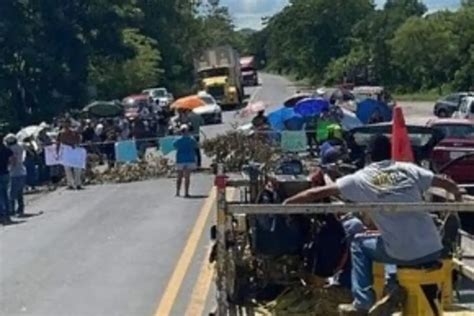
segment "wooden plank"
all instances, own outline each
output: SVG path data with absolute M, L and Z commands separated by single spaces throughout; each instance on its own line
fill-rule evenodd
M 474 203 L 423 203 L 368 203 L 346 204 L 302 204 L 288 205 L 266 204 L 235 204 L 229 203 L 228 208 L 228 212 L 235 214 L 305 214 L 328 213 L 348 213 L 352 212 L 357 213 L 380 211 L 393 212 L 405 212 L 409 211 L 432 212 L 474 212 Z
M 465 263 L 460 260 L 455 258 L 454 260 L 453 258 L 453 262 L 457 271 L 467 278 L 474 281 L 474 267 L 467 266 Z

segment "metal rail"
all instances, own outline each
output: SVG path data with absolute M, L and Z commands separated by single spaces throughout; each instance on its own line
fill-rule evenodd
M 395 212 L 406 212 L 410 211 L 429 212 L 474 212 L 474 203 L 458 202 L 454 203 L 435 203 L 423 202 L 421 203 L 368 203 L 346 204 L 295 204 L 291 205 L 259 204 L 244 204 L 228 203 L 227 207 L 227 211 L 232 214 L 307 214 L 330 213 L 347 213 L 370 212 L 378 211 Z

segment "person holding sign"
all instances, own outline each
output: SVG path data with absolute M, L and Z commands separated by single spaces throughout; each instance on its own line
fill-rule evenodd
M 59 156 L 61 145 L 65 145 L 69 146 L 73 148 L 77 147 L 81 142 L 81 135 L 77 132 L 71 129 L 71 123 L 69 119 L 65 119 L 62 125 L 62 129 L 58 136 L 57 149 L 57 153 Z M 67 181 L 68 189 L 72 190 L 76 189 L 78 190 L 82 189 L 82 173 L 80 168 L 65 166 L 64 167 Z

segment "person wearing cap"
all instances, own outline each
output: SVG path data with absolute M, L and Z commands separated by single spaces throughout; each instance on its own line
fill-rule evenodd
M 77 132 L 71 129 L 71 123 L 69 119 L 65 119 L 62 124 L 62 129 L 58 136 L 57 143 L 57 150 L 59 154 L 60 145 L 65 145 L 70 146 L 74 148 L 80 144 L 81 140 L 81 135 Z M 82 189 L 82 170 L 78 168 L 66 167 L 64 167 L 67 181 L 68 189 L 72 190 L 76 189 L 78 190 Z
M 18 143 L 17 137 L 13 134 L 9 134 L 4 138 L 5 143 L 12 152 L 14 158 L 9 170 L 10 180 L 9 200 L 9 204 L 10 214 L 13 215 L 24 216 L 24 200 L 23 195 L 26 182 L 26 178 L 27 172 L 26 168 L 24 164 L 25 153 L 25 149 L 22 145 Z
M 378 229 L 377 233 L 355 235 L 351 243 L 352 277 L 352 285 L 353 303 L 339 306 L 340 315 L 346 316 L 383 315 L 391 315 L 392 311 L 404 300 L 404 292 L 398 285 L 381 301 L 375 304 L 375 294 L 373 290 L 373 262 L 377 262 L 394 265 L 415 266 L 435 261 L 440 258 L 443 247 L 440 234 L 430 214 L 426 212 L 406 211 L 401 213 L 374 211 L 367 214 Z M 356 203 L 414 203 L 423 201 L 423 194 L 432 186 L 441 188 L 454 195 L 458 201 L 462 199 L 459 189 L 454 182 L 441 176 L 435 175 L 429 170 L 420 167 L 412 163 L 391 161 L 391 144 L 390 139 L 383 135 L 377 135 L 372 139 L 368 149 L 368 157 L 371 163 L 357 172 L 338 179 L 334 184 L 307 190 L 286 200 L 285 204 L 316 202 L 332 196 L 341 196 L 344 200 Z
M 180 132 L 181 136 L 174 142 L 174 146 L 177 152 L 176 155 L 176 167 L 178 174 L 177 179 L 176 196 L 180 196 L 182 181 L 184 177 L 185 197 L 189 197 L 190 179 L 191 173 L 196 167 L 196 163 L 197 159 L 196 155 L 196 151 L 199 147 L 198 143 L 189 133 L 189 126 L 185 124 L 180 126 Z
M 8 185 L 9 183 L 9 166 L 15 163 L 14 153 L 4 144 L 3 139 L 3 135 L 0 134 L 0 224 L 7 224 L 11 222 L 9 211 Z

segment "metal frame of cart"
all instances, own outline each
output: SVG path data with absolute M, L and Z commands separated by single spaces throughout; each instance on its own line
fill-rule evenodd
M 226 191 L 227 187 L 245 187 L 251 183 L 246 179 L 230 179 L 223 172 L 223 168 L 219 165 L 215 183 L 217 190 L 217 232 L 216 236 L 217 246 L 216 276 L 217 298 L 217 315 L 221 316 L 228 315 L 254 315 L 253 308 L 246 308 L 244 312 L 240 307 L 228 303 L 227 294 L 230 289 L 228 277 L 233 268 L 232 263 L 232 249 L 227 242 L 232 239 L 232 216 L 238 214 L 280 214 L 357 213 L 376 211 L 401 212 L 414 210 L 422 212 L 474 212 L 474 201 L 448 203 L 444 202 L 400 203 L 387 203 L 383 204 L 375 203 L 340 204 L 277 205 L 253 204 L 243 204 L 227 201 Z M 453 261 L 457 269 L 467 278 L 474 280 L 474 267 L 465 266 L 460 258 Z M 439 193 L 431 193 L 440 197 Z

